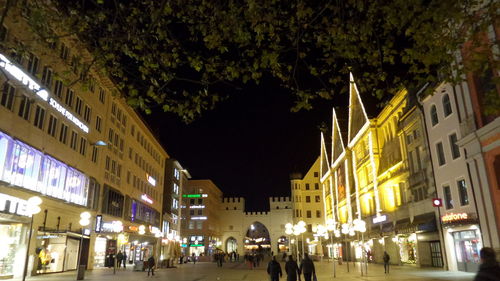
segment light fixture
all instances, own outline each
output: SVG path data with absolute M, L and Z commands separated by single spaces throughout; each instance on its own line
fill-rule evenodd
M 105 142 L 101 140 L 100 140 L 96 141 L 97 142 L 90 144 L 93 146 L 102 146 L 100 147 L 105 146 L 109 145 Z

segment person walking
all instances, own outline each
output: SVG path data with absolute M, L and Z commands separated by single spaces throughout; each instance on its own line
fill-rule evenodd
M 385 250 L 383 255 L 384 269 L 384 273 L 387 274 L 389 273 L 389 267 L 390 257 L 386 251 Z
M 151 255 L 148 260 L 147 263 L 148 261 L 148 276 L 149 278 L 150 272 L 153 277 L 154 275 L 155 259 L 153 255 Z
M 304 277 L 304 281 L 312 281 L 312 278 L 316 279 L 315 269 L 313 261 L 310 258 L 308 254 L 309 253 L 304 253 L 304 257 L 300 264 L 300 268 L 299 269 L 301 273 L 302 273 Z
M 196 254 L 194 253 L 192 253 L 192 260 L 193 264 L 196 264 Z
M 127 257 L 127 256 L 126 252 L 123 252 L 123 265 L 124 269 L 126 269 Z
M 293 256 L 291 254 L 289 257 L 288 255 L 288 260 L 285 265 L 285 271 L 287 274 L 287 281 L 295 281 L 299 280 L 300 281 L 300 270 L 298 266 L 296 261 L 293 260 Z
M 282 278 L 282 272 L 280 264 L 276 261 L 276 257 L 274 256 L 273 256 L 271 261 L 268 263 L 267 272 L 269 274 L 270 278 L 271 281 L 278 281 L 281 276 Z
M 118 267 L 119 268 L 121 268 L 122 263 L 123 259 L 123 255 L 121 251 L 120 250 L 116 256 Z
M 500 280 L 500 267 L 496 259 L 496 253 L 491 247 L 485 247 L 480 250 L 480 255 L 481 263 L 478 271 L 473 281 L 496 281 Z

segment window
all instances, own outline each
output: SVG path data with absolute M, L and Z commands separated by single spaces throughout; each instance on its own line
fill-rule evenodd
M 32 53 L 30 53 L 28 62 L 27 71 L 31 74 L 36 75 L 38 70 L 39 62 L 39 58 Z
M 105 102 L 105 91 L 101 88 L 99 88 L 99 100 L 103 105 Z
M 315 202 L 317 202 L 317 203 L 321 201 L 320 198 L 319 194 L 318 196 L 317 194 L 315 197 Z
M 196 228 L 199 230 L 201 230 L 203 226 L 203 221 L 197 221 L 196 224 Z
M 54 94 L 60 99 L 62 99 L 63 85 L 62 81 L 58 80 L 55 80 L 54 89 Z
M 135 127 L 133 124 L 131 127 L 131 135 L 134 136 L 135 132 Z
M 98 155 L 98 147 L 94 146 L 92 146 L 92 154 L 91 158 L 92 162 L 97 163 Z
M 65 102 L 69 107 L 72 107 L 73 106 L 74 92 L 74 91 L 68 88 L 66 93 Z
M 308 203 L 312 202 L 310 200 L 310 196 L 306 196 L 306 202 Z
M 102 120 L 100 116 L 96 116 L 96 125 L 95 127 L 98 132 L 101 132 L 101 126 Z
M 296 210 L 296 212 L 295 216 L 298 217 L 299 217 L 299 210 Z
M 61 44 L 60 54 L 60 58 L 64 60 L 67 60 L 69 55 L 69 48 L 64 45 L 66 44 Z
M 200 208 L 197 212 L 197 215 L 202 215 L 202 211 Z
M 84 120 L 88 123 L 90 123 L 91 119 L 91 108 L 87 105 L 85 105 L 84 110 Z
M 453 207 L 453 203 L 451 195 L 451 191 L 449 186 L 444 186 L 443 188 L 445 208 L 448 209 L 452 209 Z
M 444 115 L 445 117 L 449 116 L 452 112 L 452 110 L 449 95 L 447 94 L 445 94 L 442 99 L 443 109 Z
M 310 190 L 310 185 L 307 183 L 306 182 L 305 188 L 306 190 Z
M 313 231 L 312 230 L 312 226 L 313 225 L 309 224 L 307 226 L 307 232 L 308 232 L 312 233 Z
M 319 183 L 315 183 L 315 190 L 319 190 Z
M 450 134 L 449 139 L 450 145 L 452 157 L 454 159 L 456 159 L 460 157 L 460 152 L 459 147 L 457 144 L 457 136 L 455 133 L 451 135 Z
M 45 117 L 45 109 L 42 107 L 38 105 L 37 104 L 34 121 L 34 125 L 38 128 L 43 130 L 44 123 Z
M 314 172 L 314 177 L 319 177 L 319 173 L 318 172 Z
M 45 85 L 47 89 L 51 89 L 53 74 L 53 72 L 51 68 L 47 66 L 45 66 L 43 70 L 42 79 L 41 81 L 43 85 Z
M 52 136 L 53 137 L 55 137 L 56 133 L 57 125 L 57 119 L 54 115 L 50 115 L 49 120 L 48 130 L 48 134 Z
M 435 105 L 432 105 L 430 111 L 432 126 L 433 126 L 437 125 L 439 121 L 436 107 Z
M 12 110 L 15 93 L 16 89 L 11 85 L 9 83 L 5 82 L 3 88 L 1 100 L 0 99 L 0 104 L 10 110 Z
M 306 212 L 306 216 L 307 218 L 311 218 L 312 217 L 311 212 L 311 210 L 307 210 Z
M 86 155 L 86 151 L 87 141 L 84 137 L 81 137 L 80 142 L 80 151 L 79 149 L 80 154 L 84 156 Z
M 89 77 L 88 85 L 89 83 L 88 87 L 90 92 L 95 93 L 95 79 L 91 77 L 90 79 Z
M 446 159 L 445 158 L 443 146 L 441 142 L 440 142 L 436 144 L 436 150 L 438 158 L 438 162 L 440 166 L 444 165 L 446 163 Z
M 1 27 L 0 25 L 0 41 L 5 41 L 7 37 L 7 29 L 6 27 L 2 25 Z
M 469 203 L 467 188 L 467 186 L 464 179 L 457 181 L 458 190 L 459 192 L 460 202 L 461 206 L 468 205 Z
M 72 149 L 76 151 L 77 149 L 77 142 L 78 134 L 74 131 L 72 131 L 71 135 L 70 146 Z
M 59 140 L 61 143 L 66 144 L 67 140 L 67 136 L 68 126 L 63 123 L 61 123 L 61 127 L 60 131 Z
M 191 216 L 194 215 L 194 210 L 190 210 L 190 214 Z
M 76 97 L 76 99 L 75 110 L 78 115 L 81 115 L 82 109 L 82 104 L 83 104 L 82 100 L 78 97 Z
M 29 120 L 30 115 L 31 103 L 30 99 L 28 97 L 24 96 L 21 99 L 21 100 L 18 113 L 19 116 L 26 120 Z
M 316 210 L 316 218 L 321 218 L 321 211 L 320 210 Z

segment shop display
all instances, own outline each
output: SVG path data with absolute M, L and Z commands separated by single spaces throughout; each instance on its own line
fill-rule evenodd
M 18 255 L 22 234 L 22 224 L 0 224 L 0 239 L 3 241 L 0 245 L 0 279 L 3 277 L 12 276 L 13 274 L 14 268 L 13 268 L 16 263 L 16 255 Z M 20 261 L 19 256 L 17 259 L 18 263 Z M 25 255 L 20 255 L 23 257 Z

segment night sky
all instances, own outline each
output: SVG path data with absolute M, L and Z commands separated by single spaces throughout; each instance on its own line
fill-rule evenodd
M 214 110 L 205 112 L 202 116 L 190 124 L 186 124 L 174 115 L 160 112 L 156 112 L 146 117 L 152 128 L 160 136 L 160 140 L 171 157 L 177 159 L 184 168 L 188 169 L 194 179 L 210 179 L 221 189 L 225 196 L 238 196 L 245 197 L 247 210 L 253 211 L 268 209 L 268 196 L 290 196 L 289 174 L 293 172 L 305 173 L 320 154 L 320 128 L 322 124 L 331 129 L 331 111 L 333 106 L 342 106 L 341 111 L 347 113 L 348 94 L 338 95 L 335 100 L 322 100 L 314 103 L 314 109 L 307 111 L 303 110 L 296 113 L 290 111 L 294 99 L 293 95 L 271 84 L 263 86 L 250 86 L 240 91 L 236 90 L 229 99 L 217 105 Z M 346 88 L 349 80 L 346 76 Z

